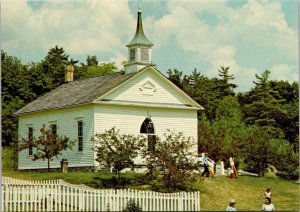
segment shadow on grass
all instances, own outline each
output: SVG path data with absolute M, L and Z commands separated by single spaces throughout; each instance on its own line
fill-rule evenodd
M 117 189 L 121 189 L 130 187 L 135 186 L 143 185 L 145 183 L 145 177 L 141 175 L 133 177 L 127 176 L 120 176 L 120 178 L 116 175 L 117 176 L 112 176 L 108 178 L 94 177 L 93 176 L 93 180 L 88 185 L 94 188 Z

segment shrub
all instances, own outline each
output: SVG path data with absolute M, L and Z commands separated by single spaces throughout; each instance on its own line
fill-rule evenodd
M 137 203 L 132 199 L 130 199 L 127 203 L 125 209 L 124 207 L 123 212 L 140 212 L 142 211 L 142 207 L 138 204 L 138 201 Z

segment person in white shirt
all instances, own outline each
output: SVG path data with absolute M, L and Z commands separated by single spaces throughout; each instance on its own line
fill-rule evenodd
M 234 175 L 233 177 L 237 178 L 237 171 L 235 166 L 234 159 L 235 158 L 231 157 L 229 158 L 229 162 L 231 169 L 232 171 L 233 169 Z
M 262 211 L 275 211 L 275 207 L 274 206 L 271 202 L 271 199 L 268 197 L 266 197 L 265 200 L 265 202 L 262 206 Z
M 268 188 L 265 193 L 265 197 L 271 198 L 271 190 Z
M 226 211 L 237 211 L 237 209 L 235 207 L 235 203 L 236 203 L 234 199 L 231 199 L 229 204 L 226 209 Z

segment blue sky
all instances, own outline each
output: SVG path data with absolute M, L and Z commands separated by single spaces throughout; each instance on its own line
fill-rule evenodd
M 70 57 L 85 63 L 87 55 L 96 55 L 99 60 L 103 62 L 113 61 L 121 68 L 120 62 L 127 60 L 127 51 L 126 44 L 131 40 L 135 32 L 138 3 L 142 11 L 144 31 L 149 39 L 154 44 L 153 51 L 153 63 L 157 65 L 157 69 L 164 73 L 170 68 L 176 68 L 188 75 L 195 68 L 208 77 L 218 77 L 218 67 L 223 66 L 230 66 L 230 71 L 235 77 L 235 83 L 239 85 L 238 91 L 246 91 L 253 87 L 253 82 L 255 75 L 261 73 L 267 69 L 271 71 L 271 78 L 277 80 L 298 81 L 299 76 L 298 35 L 298 4 L 297 0 L 279 1 L 233 0 L 229 1 L 215 0 L 172 0 L 167 1 L 151 0 L 130 1 L 122 0 L 106 0 L 76 1 L 66 0 L 38 1 L 2 0 L 1 11 L 1 48 L 9 54 L 18 57 L 24 63 L 37 62 L 44 58 L 50 48 L 56 45 L 63 47 Z

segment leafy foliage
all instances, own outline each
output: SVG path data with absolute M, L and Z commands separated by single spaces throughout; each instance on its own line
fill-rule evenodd
M 222 159 L 227 161 L 228 156 L 233 156 L 244 163 L 249 169 L 256 169 L 252 165 L 253 161 L 247 159 L 243 154 L 244 146 L 251 146 L 243 142 L 243 138 L 251 138 L 253 126 L 261 127 L 268 132 L 270 144 L 278 153 L 279 157 L 283 160 L 287 159 L 288 166 L 284 167 L 276 163 L 277 160 L 270 161 L 282 171 L 283 175 L 290 178 L 290 174 L 300 167 L 294 162 L 298 155 L 299 149 L 299 95 L 298 82 L 293 82 L 270 80 L 271 72 L 267 70 L 260 75 L 256 75 L 256 79 L 253 88 L 246 92 L 235 94 L 235 89 L 238 85 L 232 83 L 234 77 L 230 72 L 230 66 L 221 66 L 218 70 L 218 76 L 210 78 L 195 69 L 188 75 L 184 75 L 182 71 L 177 69 L 169 69 L 167 73 L 170 80 L 198 103 L 206 109 L 198 112 L 199 122 L 199 152 L 208 152 L 211 158 L 218 160 Z M 2 87 L 2 145 L 10 145 L 17 144 L 17 118 L 13 113 L 35 99 L 64 83 L 64 73 L 66 65 L 71 65 L 75 68 L 74 76 L 75 80 L 84 79 L 112 73 L 117 69 L 114 63 L 100 63 L 96 56 L 88 55 L 85 64 L 76 65 L 77 61 L 69 57 L 62 47 L 55 46 L 49 50 L 46 56 L 40 62 L 24 64 L 17 58 L 10 56 L 1 49 Z M 289 156 L 282 154 L 288 149 L 292 150 Z
M 81 62 L 81 66 L 76 68 L 75 75 L 74 75 L 76 79 L 85 79 L 94 77 L 98 77 L 104 75 L 112 74 L 117 68 L 113 62 L 109 63 L 101 63 L 100 65 L 96 56 L 89 56 L 89 54 L 86 60 L 86 64 L 82 63 Z
M 287 113 L 280 105 L 284 100 L 278 94 L 278 92 L 276 92 L 271 88 L 269 80 L 270 71 L 266 70 L 261 76 L 256 75 L 257 80 L 255 88 L 250 95 L 251 100 L 253 101 L 245 105 L 245 109 L 246 117 L 245 122 L 248 124 L 254 124 L 258 126 L 268 126 L 268 129 L 272 131 L 277 137 L 282 137 L 283 133 L 279 123 L 281 119 L 285 117 Z
M 6 52 L 1 51 L 1 76 L 2 74 L 1 83 L 1 87 L 2 117 L 2 144 L 7 145 L 11 144 L 16 140 L 17 136 L 17 117 L 12 114 L 24 106 L 31 101 L 36 97 L 31 87 L 30 72 L 26 66 L 22 64 L 20 60 L 15 57 L 8 56 Z
M 46 128 L 45 124 L 40 130 L 41 134 L 38 138 L 33 137 L 32 139 L 28 138 L 24 139 L 24 138 L 20 141 L 18 147 L 18 151 L 21 151 L 30 147 L 31 146 L 37 150 L 33 156 L 33 160 L 43 159 L 43 160 L 47 159 L 48 163 L 48 171 L 50 171 L 50 160 L 51 160 L 61 154 L 61 151 L 69 149 L 71 149 L 74 144 L 74 141 L 70 141 L 68 137 L 59 135 L 57 134 L 53 134 L 52 131 L 51 127 Z
M 140 147 L 146 143 L 144 137 L 124 134 L 120 134 L 118 130 L 114 127 L 108 130 L 103 133 L 97 133 L 92 140 L 94 142 L 97 155 L 96 161 L 98 161 L 101 165 L 106 166 L 112 166 L 114 171 L 119 175 L 121 170 L 127 167 L 131 167 L 133 164 L 133 159 L 138 156 L 139 151 Z
M 236 98 L 232 96 L 227 96 L 221 100 L 216 110 L 216 119 L 210 122 L 204 114 L 199 122 L 198 133 L 198 152 L 200 153 L 207 152 L 210 158 L 216 161 L 222 160 L 227 162 L 229 157 L 235 157 L 236 161 L 240 158 L 241 150 L 240 152 L 241 145 L 239 137 L 243 132 L 245 126 L 241 119 L 241 114 L 240 107 Z
M 189 136 L 188 138 L 184 137 L 182 132 L 177 133 L 174 131 L 167 130 L 162 139 L 157 138 L 155 149 L 154 151 L 150 151 L 144 150 L 143 155 L 146 159 L 149 167 L 154 167 L 159 170 L 159 174 L 154 177 L 159 178 L 161 173 L 162 177 L 161 179 L 163 182 L 165 187 L 170 191 L 174 191 L 179 188 L 183 189 L 185 182 L 189 180 L 189 177 L 191 177 L 191 173 L 199 168 L 196 158 L 197 158 L 197 153 L 192 151 L 195 149 L 195 143 Z
M 125 212 L 140 212 L 142 211 L 142 207 L 138 204 L 138 201 L 137 203 L 132 199 L 130 199 L 127 203 L 125 207 L 122 211 Z

